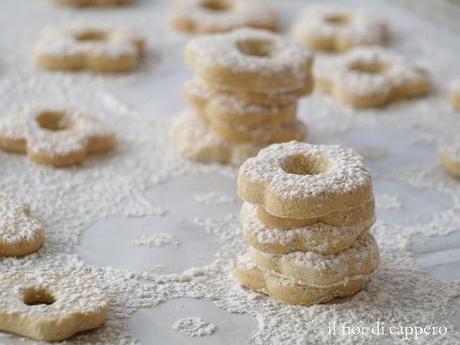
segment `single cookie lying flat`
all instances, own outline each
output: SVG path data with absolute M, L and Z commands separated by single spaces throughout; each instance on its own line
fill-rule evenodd
M 136 67 L 143 54 L 144 48 L 144 39 L 139 35 L 127 29 L 121 28 L 112 28 L 100 26 L 89 26 L 76 24 L 60 27 L 49 27 L 42 34 L 37 44 L 35 51 L 35 58 L 38 65 L 42 68 L 52 70 L 75 70 L 86 69 L 99 72 L 124 72 L 132 70 Z
M 182 31 L 200 33 L 212 33 L 229 31 L 243 27 L 251 27 L 276 31 L 277 27 L 277 19 L 275 13 L 272 9 L 265 1 L 259 0 L 177 0 L 172 9 L 171 14 L 171 25 L 177 30 Z
M 375 45 L 383 43 L 386 39 L 388 35 L 388 29 L 386 23 L 372 15 L 361 10 L 355 10 L 342 7 L 336 7 L 328 5 L 311 5 L 304 9 L 304 10 L 294 24 L 291 30 L 291 35 L 294 39 L 308 48 L 315 50 L 339 52 L 346 51 L 354 47 L 362 45 Z
M 99 122 L 75 111 L 65 109 L 49 108 L 32 108 L 23 114 L 0 119 L 0 148 L 8 152 L 27 154 L 35 163 L 60 167 L 68 166 L 80 163 L 89 155 L 109 151 L 115 145 L 115 134 L 102 126 Z
M 345 297 L 354 295 L 364 288 L 368 279 L 367 275 L 350 276 L 337 284 L 324 287 L 318 287 L 310 285 L 299 284 L 295 279 L 282 276 L 271 271 L 264 270 L 252 263 L 248 254 L 238 257 L 234 273 L 235 276 L 242 286 L 246 287 L 255 291 L 264 293 L 278 301 L 287 304 L 309 306 L 314 304 L 325 303 L 337 297 Z
M 331 59 L 317 62 L 314 69 L 315 89 L 332 94 L 339 102 L 358 108 L 383 106 L 392 101 L 411 98 L 427 93 L 431 83 L 428 73 L 420 67 L 410 64 L 404 59 L 386 50 L 376 47 L 356 48 L 346 55 Z
M 75 271 L 58 273 L 37 271 L 31 272 L 0 273 L 0 329 L 6 331 L 38 340 L 47 341 L 61 341 L 79 332 L 98 327 L 106 320 L 108 309 L 107 301 L 104 293 L 98 289 L 92 277 L 85 276 L 79 270 Z
M 0 255 L 5 256 L 20 256 L 29 254 L 36 251 L 43 245 L 44 239 L 44 233 L 42 225 L 39 221 L 31 217 L 29 205 L 18 202 L 12 195 L 1 193 L 0 196 Z
M 258 219 L 256 212 L 257 206 L 245 202 L 241 210 L 240 218 L 245 239 L 249 244 L 260 251 L 269 253 L 280 254 L 284 254 L 299 251 L 313 251 L 324 254 L 331 254 L 340 252 L 350 247 L 357 238 L 368 231 L 375 221 L 375 217 L 372 216 L 361 223 L 353 225 L 339 227 L 321 223 L 317 223 L 298 228 L 289 228 L 291 229 L 267 227 Z

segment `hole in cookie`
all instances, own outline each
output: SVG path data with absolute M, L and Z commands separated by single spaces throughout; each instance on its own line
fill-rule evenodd
M 29 305 L 27 306 L 42 305 L 49 305 L 54 304 L 56 300 L 50 292 L 43 288 L 38 288 L 32 287 L 32 288 L 25 289 L 23 299 L 24 304 Z
M 75 38 L 79 41 L 102 41 L 106 40 L 107 34 L 103 31 L 93 30 L 90 30 L 83 32 L 76 35 Z
M 63 112 L 55 111 L 45 111 L 40 113 L 36 116 L 36 120 L 39 126 L 44 129 L 52 131 L 59 131 L 67 129 L 69 127 L 65 120 L 65 115 Z
M 248 39 L 246 40 L 240 41 L 236 43 L 237 48 L 242 54 L 257 57 L 270 57 L 275 54 L 275 50 L 273 42 L 268 40 Z
M 212 11 L 226 11 L 230 9 L 232 4 L 228 1 L 222 0 L 206 0 L 201 3 L 201 7 L 207 10 Z
M 350 20 L 348 16 L 340 14 L 329 14 L 331 15 L 326 15 L 324 19 L 325 19 L 326 22 L 332 25 L 340 26 L 348 24 Z
M 329 166 L 328 162 L 325 158 L 319 157 L 311 157 L 304 155 L 299 154 L 295 155 L 289 156 L 282 162 L 281 168 L 286 172 L 290 174 L 301 175 L 316 175 L 321 174 L 327 172 Z
M 358 62 L 350 65 L 350 70 L 362 73 L 369 74 L 380 74 L 384 72 L 385 68 L 384 64 L 378 63 L 368 63 Z

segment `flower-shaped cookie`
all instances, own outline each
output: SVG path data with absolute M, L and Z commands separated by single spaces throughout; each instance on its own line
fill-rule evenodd
M 42 225 L 39 221 L 31 217 L 30 213 L 30 209 L 28 205 L 20 203 L 11 195 L 2 193 L 0 196 L 0 256 L 20 256 L 29 254 L 37 250 L 42 246 L 44 239 L 44 233 Z
M 144 48 L 144 42 L 143 38 L 129 30 L 122 28 L 95 26 L 86 26 L 77 24 L 61 27 L 50 27 L 45 30 L 37 44 L 35 52 L 36 61 L 39 66 L 46 69 L 55 70 L 73 70 L 86 69 L 101 72 L 122 72 L 131 70 L 135 68 L 143 54 Z
M 203 33 L 212 33 L 230 31 L 242 27 L 252 27 L 275 31 L 277 28 L 277 18 L 272 8 L 264 0 L 176 0 L 171 12 L 171 25 L 176 29 L 180 31 Z
M 421 95 L 427 92 L 430 86 L 430 79 L 428 73 L 423 69 L 409 63 L 402 58 L 382 48 L 374 47 L 358 48 L 344 56 L 323 61 L 319 60 L 314 69 L 315 88 L 331 94 L 342 103 L 355 107 L 365 107 L 382 106 L 394 100 L 409 98 Z
M 270 214 L 277 217 L 294 218 L 317 218 L 333 212 L 363 205 L 373 198 L 372 183 L 371 175 L 364 165 L 361 157 L 356 151 L 333 145 L 314 145 L 292 141 L 287 143 L 274 144 L 260 151 L 257 156 L 249 159 L 242 164 L 239 171 L 238 184 L 238 191 L 240 196 L 244 201 L 264 207 Z
M 108 306 L 105 294 L 98 288 L 93 276 L 79 269 L 66 272 L 35 271 L 31 272 L 8 272 L 0 273 L 0 329 L 6 331 L 38 340 L 49 341 L 61 341 L 79 332 L 95 328 L 102 324 L 107 318 Z
M 294 39 L 308 48 L 316 50 L 342 52 L 357 46 L 368 45 L 375 45 L 383 43 L 388 35 L 388 31 L 386 23 L 372 15 L 361 10 L 356 10 L 337 6 L 323 5 L 311 5 L 303 11 L 292 27 L 291 34 Z
M 0 118 L 0 148 L 9 152 L 26 154 L 37 163 L 59 167 L 77 164 L 81 162 L 90 154 L 105 152 L 111 149 L 115 143 L 115 137 L 114 133 L 106 129 L 98 122 L 77 112 L 63 109 L 49 108 L 38 108 L 30 110 L 19 116 Z

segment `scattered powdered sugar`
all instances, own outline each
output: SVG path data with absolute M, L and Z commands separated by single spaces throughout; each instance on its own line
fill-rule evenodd
M 136 336 L 128 325 L 128 318 L 140 308 L 153 308 L 172 299 L 187 297 L 208 300 L 229 312 L 250 314 L 257 322 L 257 326 L 249 336 L 248 344 L 352 344 L 386 342 L 393 344 L 405 344 L 412 342 L 398 336 L 327 334 L 331 322 L 371 326 L 377 321 L 390 325 L 440 325 L 449 328 L 445 336 L 421 335 L 417 342 L 424 344 L 457 344 L 460 339 L 450 320 L 455 308 L 455 298 L 460 295 L 460 283 L 456 281 L 443 281 L 432 278 L 418 266 L 409 245 L 413 235 L 440 236 L 460 229 L 460 183 L 442 172 L 433 156 L 432 166 L 397 166 L 382 178 L 402 181 L 423 190 L 443 193 L 451 199 L 451 204 L 444 209 L 413 220 L 409 225 L 378 223 L 371 230 L 381 250 L 382 261 L 364 290 L 351 299 L 305 308 L 280 304 L 263 295 L 241 289 L 231 275 L 234 259 L 247 250 L 237 215 L 196 219 L 195 223 L 217 239 L 218 249 L 213 262 L 178 273 L 164 274 L 154 271 L 140 273 L 111 267 L 93 267 L 76 256 L 75 249 L 82 233 L 94 222 L 109 216 L 144 216 L 159 213 L 160 199 L 151 200 L 144 194 L 147 189 L 162 182 L 175 180 L 178 175 L 212 173 L 228 176 L 235 172 L 227 167 L 189 163 L 173 152 L 168 142 L 169 118 L 173 115 L 155 103 L 163 97 L 148 95 L 148 99 L 155 98 L 151 109 L 142 114 L 138 109 L 144 104 L 130 103 L 117 93 L 122 86 L 139 93 L 144 89 L 144 73 L 152 73 L 152 78 L 159 78 L 159 87 L 166 90 L 169 81 L 161 74 L 176 67 L 177 59 L 169 58 L 182 53 L 185 40 L 166 30 L 164 18 L 169 2 L 139 2 L 128 10 L 104 11 L 85 10 L 85 16 L 103 16 L 104 20 L 137 22 L 144 27 L 148 37 L 154 37 L 155 47 L 164 58 L 157 70 L 141 69 L 142 73 L 126 76 L 97 76 L 89 74 L 44 73 L 34 69 L 28 61 L 34 37 L 30 34 L 42 30 L 43 20 L 34 19 L 28 6 L 18 6 L 18 0 L 4 0 L 1 14 L 5 29 L 0 34 L 1 57 L 0 102 L 3 108 L 1 117 L 15 113 L 27 102 L 35 100 L 46 101 L 60 100 L 64 104 L 96 114 L 118 134 L 119 146 L 112 154 L 90 159 L 81 166 L 68 169 L 53 169 L 33 164 L 23 157 L 0 152 L 0 186 L 3 191 L 15 193 L 19 200 L 28 200 L 35 216 L 44 221 L 46 232 L 45 247 L 38 252 L 22 258 L 1 258 L 0 275 L 16 272 L 74 272 L 80 278 L 89 275 L 98 281 L 97 285 L 107 296 L 109 307 L 108 319 L 104 326 L 68 340 L 73 345 L 102 344 L 134 344 Z M 311 96 L 300 111 L 319 141 L 326 143 L 330 139 L 322 133 L 341 133 L 351 128 L 367 133 L 369 127 L 378 123 L 381 136 L 395 132 L 403 136 L 412 131 L 423 136 L 426 132 L 436 134 L 436 143 L 458 132 L 458 113 L 452 112 L 444 94 L 440 93 L 423 99 L 400 103 L 382 110 L 369 109 L 358 111 L 343 109 L 328 102 L 320 95 Z M 438 86 L 450 79 L 458 61 L 460 48 L 456 35 L 417 17 L 407 11 L 384 4 L 365 2 L 375 11 L 390 19 L 399 39 L 394 40 L 394 49 L 429 65 Z M 66 21 L 74 12 L 52 10 L 50 5 L 34 7 L 38 17 L 59 21 Z M 17 26 L 17 17 L 26 12 L 28 20 Z M 1 332 L 0 338 L 4 343 L 6 337 L 17 338 Z M 397 149 L 399 144 L 388 141 L 388 146 Z M 303 1 L 292 1 L 293 6 L 302 5 Z M 285 7 L 280 3 L 279 10 L 288 11 Z M 180 91 L 180 84 L 170 89 Z M 24 344 L 35 343 L 25 339 Z M 338 134 L 336 142 L 343 139 Z
M 132 243 L 137 246 L 152 248 L 153 247 L 162 247 L 168 245 L 178 246 L 180 243 L 175 239 L 173 235 L 169 233 L 165 233 L 149 234 L 144 233 L 139 237 L 133 240 Z
M 376 208 L 381 210 L 388 211 L 398 211 L 402 208 L 403 203 L 401 199 L 398 195 L 383 193 L 380 194 L 378 192 L 376 195 Z
M 194 196 L 194 200 L 199 203 L 207 205 L 221 205 L 234 203 L 238 200 L 236 198 L 222 193 L 218 191 L 213 191 L 203 194 L 198 194 Z
M 214 333 L 217 327 L 212 323 L 203 320 L 199 317 L 190 317 L 182 318 L 178 320 L 173 324 L 173 328 L 177 331 L 183 334 L 194 337 L 201 336 L 206 336 L 210 335 Z

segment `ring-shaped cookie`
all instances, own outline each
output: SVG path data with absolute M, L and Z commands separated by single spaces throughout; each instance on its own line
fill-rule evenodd
M 244 202 L 240 215 L 242 230 L 245 240 L 253 247 L 263 252 L 277 254 L 285 254 L 298 251 L 312 251 L 323 254 L 332 254 L 340 252 L 350 247 L 357 238 L 368 231 L 375 222 L 375 217 L 371 217 L 357 224 L 344 226 L 337 226 L 321 223 L 316 223 L 297 228 L 285 228 L 269 227 L 263 224 L 257 216 L 256 212 L 257 206 Z
M 44 30 L 36 46 L 35 53 L 36 62 L 40 67 L 51 70 L 75 70 L 86 69 L 99 72 L 125 72 L 134 69 L 137 65 L 144 52 L 144 39 L 139 35 L 128 29 L 123 28 L 99 26 L 90 26 L 79 24 L 71 24 L 73 25 L 58 27 L 50 27 Z
M 253 263 L 266 270 L 272 271 L 284 276 L 291 277 L 303 284 L 321 287 L 326 287 L 337 283 L 350 276 L 363 275 L 367 275 L 373 272 L 378 265 L 379 261 L 379 252 L 378 247 L 372 235 L 368 233 L 364 233 L 353 242 L 352 246 L 338 253 L 328 255 L 312 252 L 306 252 L 298 251 L 287 254 L 275 254 L 263 252 L 249 246 L 249 254 Z
M 260 151 L 257 156 L 249 159 L 240 166 L 238 181 L 238 193 L 243 200 L 263 207 L 271 214 L 278 217 L 295 218 L 316 218 L 337 210 L 341 210 L 363 204 L 373 197 L 371 174 L 364 165 L 361 157 L 356 151 L 335 145 L 314 145 L 292 141 L 287 143 L 274 144 Z
M 103 126 L 99 122 L 76 111 L 57 107 L 34 107 L 19 115 L 2 118 L 0 122 L 0 148 L 8 152 L 25 154 L 38 164 L 50 165 L 57 167 L 63 167 L 81 163 L 88 155 L 100 153 L 111 150 L 115 144 L 115 134 Z
M 388 30 L 385 22 L 361 10 L 354 10 L 341 7 L 335 7 L 320 5 L 313 5 L 306 8 L 292 26 L 291 35 L 296 41 L 313 50 L 343 52 L 357 46 L 366 45 L 377 45 L 383 43 L 386 39 L 388 35 Z
M 251 27 L 276 31 L 277 27 L 277 19 L 273 10 L 262 0 L 177 0 L 172 9 L 171 14 L 171 23 L 174 28 L 181 31 L 200 33 L 212 33 L 229 31 L 243 27 Z
M 38 340 L 49 341 L 60 341 L 80 332 L 100 326 L 106 319 L 108 311 L 108 305 L 105 294 L 98 288 L 92 276 L 85 276 L 81 270 L 60 273 L 40 271 L 30 272 L 0 273 L 0 329 L 6 331 Z
M 282 36 L 268 31 L 252 29 L 239 29 L 228 33 L 208 35 L 192 39 L 186 47 L 186 61 L 190 68 L 194 70 L 199 78 L 212 86 L 221 87 L 225 89 L 252 92 L 285 92 L 301 89 L 312 82 L 311 75 L 312 56 L 306 49 Z
M 410 64 L 404 59 L 382 48 L 376 47 L 364 47 L 355 49 L 346 55 L 330 60 L 318 61 L 314 67 L 315 88 L 331 94 L 339 101 L 344 104 L 359 108 L 364 107 L 382 106 L 392 101 L 419 96 L 427 92 L 430 86 L 430 79 L 428 74 L 423 68 Z

